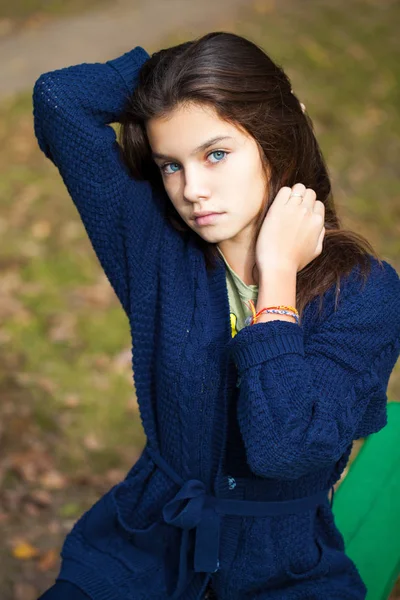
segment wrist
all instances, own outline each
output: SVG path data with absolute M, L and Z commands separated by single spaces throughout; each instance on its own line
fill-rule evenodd
M 282 305 L 296 307 L 296 280 L 297 272 L 295 268 L 278 266 L 274 266 L 260 271 L 260 275 L 258 295 L 256 307 L 256 312 L 268 307 Z M 258 318 L 258 322 L 279 319 L 294 322 L 294 318 L 287 315 L 272 313 L 265 313 Z
M 272 272 L 278 271 L 281 272 L 293 272 L 297 273 L 297 265 L 291 260 L 280 257 L 278 258 L 270 257 L 262 261 L 256 262 L 257 268 L 259 273 Z
M 131 93 L 137 81 L 138 72 L 144 63 L 150 57 L 146 50 L 140 46 L 137 46 L 132 49 L 117 57 L 106 61 L 107 64 L 116 70 L 124 82 L 126 87 L 129 92 Z
M 297 320 L 294 316 L 287 314 L 267 313 L 263 313 L 257 317 L 257 319 L 256 323 L 260 323 L 273 321 L 277 320 L 281 321 L 285 321 L 293 323 L 297 323 Z
M 262 287 L 264 290 L 266 286 L 274 285 L 277 283 L 284 281 L 296 281 L 297 277 L 297 268 L 293 265 L 286 264 L 285 266 L 283 263 L 271 265 L 271 264 L 258 267 L 259 279 L 258 284 L 260 292 Z

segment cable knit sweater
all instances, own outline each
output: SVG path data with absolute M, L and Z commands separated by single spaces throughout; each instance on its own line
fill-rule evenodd
M 337 530 L 327 493 L 345 469 L 354 440 L 375 433 L 386 425 L 387 383 L 400 352 L 400 281 L 394 267 L 371 256 L 371 272 L 365 285 L 360 279 L 358 266 L 342 279 L 338 308 L 334 310 L 334 288 L 324 293 L 325 313 L 317 316 L 317 302 L 308 303 L 300 324 L 277 320 L 244 327 L 232 338 L 224 259 L 210 272 L 192 234 L 182 235 L 171 227 L 165 217 L 166 196 L 156 195 L 148 181 L 135 181 L 122 163 L 113 127 L 148 53 L 140 46 L 106 63 L 80 64 L 41 75 L 35 85 L 33 95 L 35 133 L 41 150 L 57 167 L 82 220 L 98 258 L 129 320 L 132 339 L 132 364 L 140 413 L 147 441 L 142 455 L 126 476 L 78 520 L 63 543 L 60 579 L 76 584 L 94 600 L 125 600 L 175 598 L 200 599 L 210 581 L 219 599 L 365 599 L 366 590 L 355 565 L 346 555 L 342 535 Z

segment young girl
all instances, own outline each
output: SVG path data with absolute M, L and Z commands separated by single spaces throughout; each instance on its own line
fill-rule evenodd
M 347 464 L 354 440 L 377 432 L 386 425 L 387 383 L 400 352 L 400 280 L 393 266 L 379 259 L 364 237 L 342 229 L 333 202 L 328 173 L 308 115 L 293 92 L 288 77 L 256 44 L 232 33 L 214 32 L 149 56 L 141 46 L 103 64 L 82 64 L 43 74 L 34 85 L 34 126 L 40 149 L 56 165 L 79 212 L 97 256 L 128 317 L 132 336 L 132 366 L 147 446 L 126 476 L 79 519 L 63 543 L 61 570 L 55 584 L 41 599 L 140 600 L 217 598 L 223 600 L 289 600 L 366 599 L 366 588 L 355 565 L 345 553 L 343 537 L 336 527 L 332 511 L 333 488 Z M 120 146 L 110 123 L 121 123 Z

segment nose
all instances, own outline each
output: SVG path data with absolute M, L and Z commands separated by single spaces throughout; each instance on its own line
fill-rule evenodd
M 192 202 L 196 202 L 200 198 L 206 198 L 210 196 L 210 189 L 208 184 L 206 175 L 202 169 L 194 166 L 186 168 L 184 176 L 185 179 L 183 195 L 184 193 L 184 198 Z

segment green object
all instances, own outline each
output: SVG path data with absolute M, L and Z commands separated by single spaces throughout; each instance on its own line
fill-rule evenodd
M 388 423 L 381 431 L 367 437 L 363 445 L 351 465 L 347 474 L 334 494 L 333 509 L 336 526 L 344 537 L 346 554 L 353 560 L 367 588 L 367 600 L 387 600 L 392 591 L 400 572 L 400 402 L 388 402 Z

